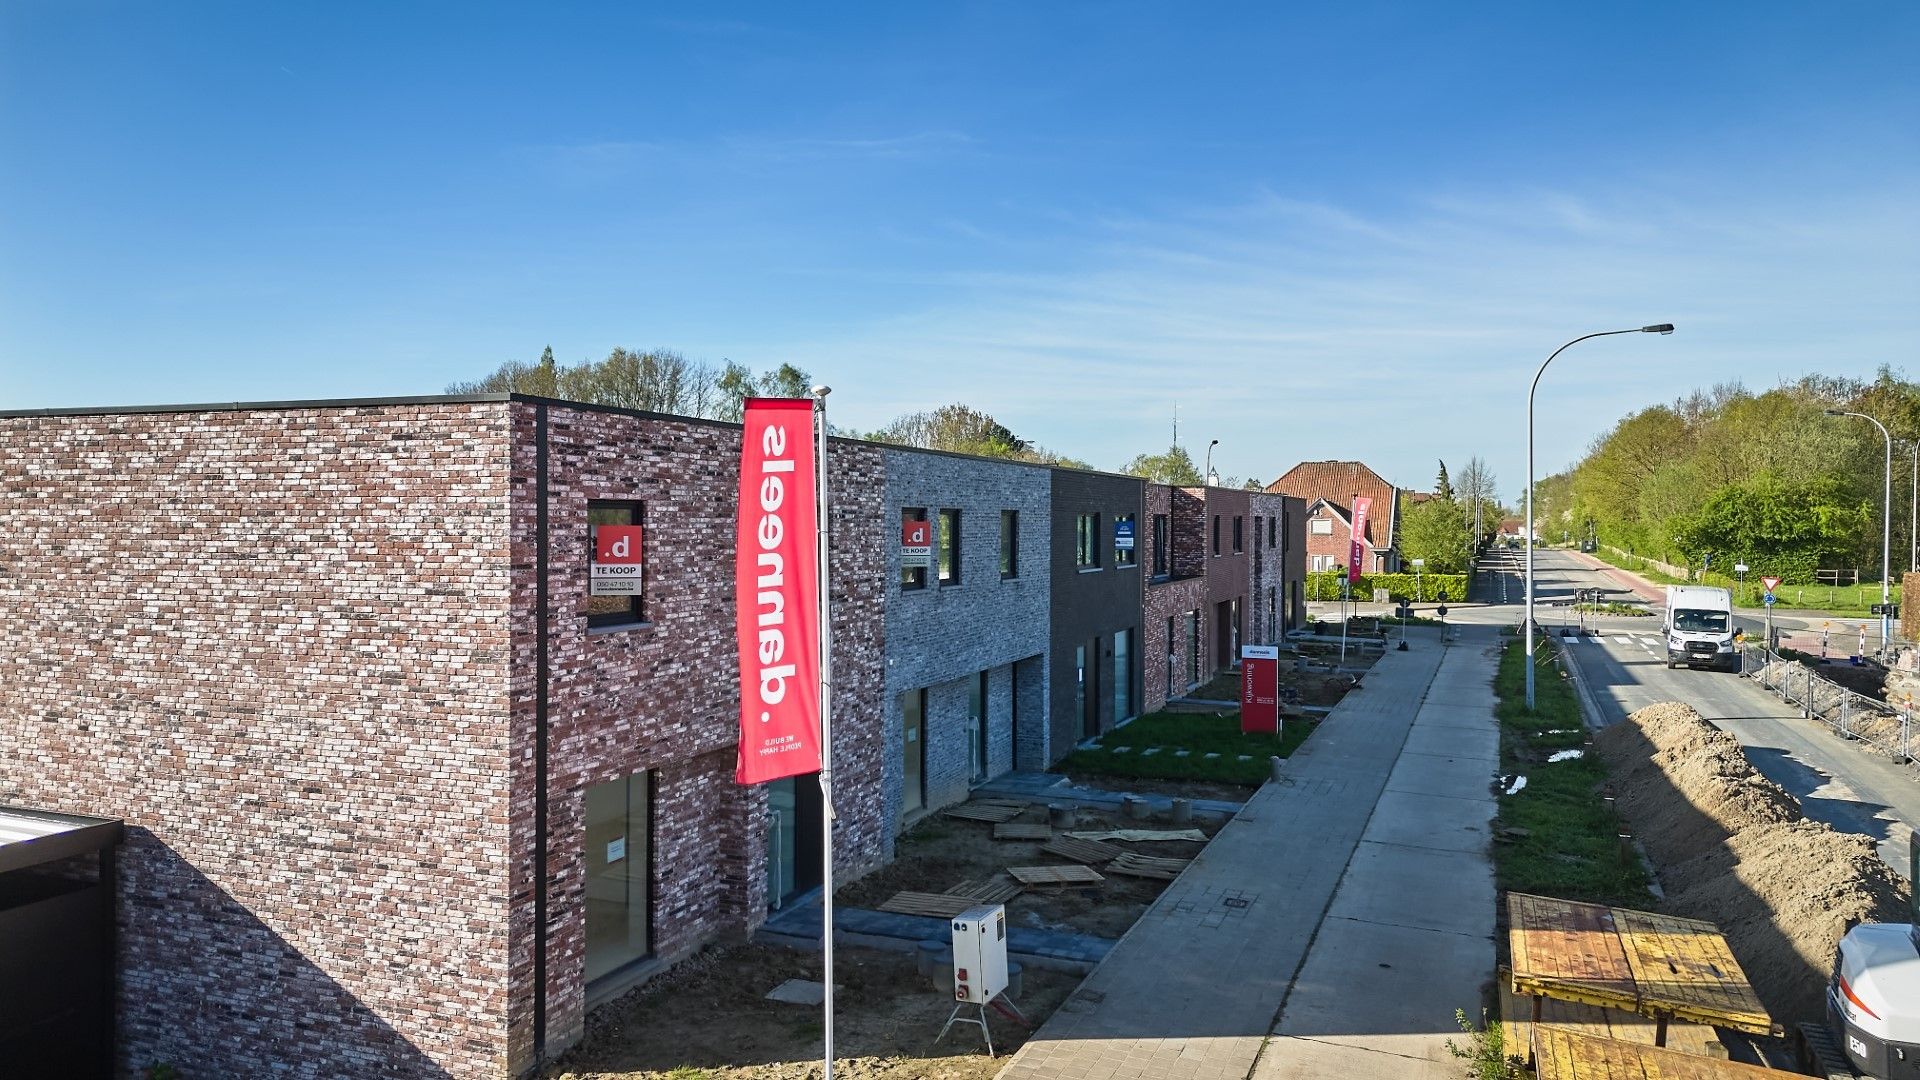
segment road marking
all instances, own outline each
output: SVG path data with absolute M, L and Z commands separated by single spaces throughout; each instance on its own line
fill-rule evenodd
M 1616 637 L 1612 640 L 1615 644 L 1626 645 L 1636 644 L 1632 637 Z

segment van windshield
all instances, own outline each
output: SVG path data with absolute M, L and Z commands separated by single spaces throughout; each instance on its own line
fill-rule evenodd
M 1674 627 L 1677 631 L 1708 633 L 1724 633 L 1728 628 L 1728 612 L 1722 611 L 1691 609 L 1677 609 L 1674 613 Z

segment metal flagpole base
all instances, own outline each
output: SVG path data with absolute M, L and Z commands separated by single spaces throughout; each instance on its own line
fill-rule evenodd
M 959 1016 L 968 1003 L 963 1001 L 956 1005 L 935 1041 L 938 1045 L 955 1022 L 974 1024 L 980 1027 L 991 1059 L 996 1056 L 985 1016 L 986 1004 L 977 1005 L 978 1019 Z

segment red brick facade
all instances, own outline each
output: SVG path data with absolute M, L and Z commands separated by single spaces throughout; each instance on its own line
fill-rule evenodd
M 530 401 L 443 402 L 0 418 L 0 802 L 125 819 L 130 835 L 120 861 L 121 1065 L 172 1064 L 188 1075 L 511 1076 L 533 1065 L 536 747 L 539 413 L 547 413 L 547 1048 L 578 1037 L 584 1016 L 582 794 L 589 784 L 652 772 L 653 954 L 664 963 L 715 937 L 747 932 L 765 912 L 764 792 L 733 785 L 736 664 L 731 575 L 738 428 Z M 848 878 L 890 855 L 880 782 L 882 523 L 878 452 L 836 442 L 833 481 L 838 855 Z M 645 502 L 648 626 L 602 631 L 584 625 L 587 499 Z
M 1399 490 L 1361 462 L 1323 461 L 1300 463 L 1265 489 L 1303 499 L 1308 506 L 1307 551 L 1309 570 L 1348 566 L 1351 556 L 1351 517 L 1356 496 L 1372 499 L 1364 542 L 1362 573 L 1399 570 L 1399 556 L 1395 545 L 1400 511 Z M 1312 524 L 1316 519 L 1330 524 L 1331 532 L 1316 532 Z
M 1204 625 L 1207 590 L 1202 546 L 1204 501 L 1181 489 L 1159 484 L 1147 484 L 1143 562 L 1150 572 L 1146 580 L 1142 622 L 1143 712 L 1163 709 L 1168 698 L 1186 692 L 1190 682 L 1188 618 L 1198 611 Z M 1154 523 L 1164 517 L 1164 530 Z

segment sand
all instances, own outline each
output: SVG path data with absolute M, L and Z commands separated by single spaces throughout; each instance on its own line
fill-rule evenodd
M 1775 1021 L 1787 1024 L 1822 1019 L 1824 989 L 1839 938 L 1852 926 L 1863 921 L 1905 921 L 1907 884 L 1878 859 L 1872 839 L 1801 819 L 1796 800 L 1752 769 L 1735 741 L 1680 702 L 1649 706 L 1596 736 L 1595 745 L 1611 767 L 1618 808 L 1651 856 L 1666 894 L 1662 911 L 1717 923 Z

